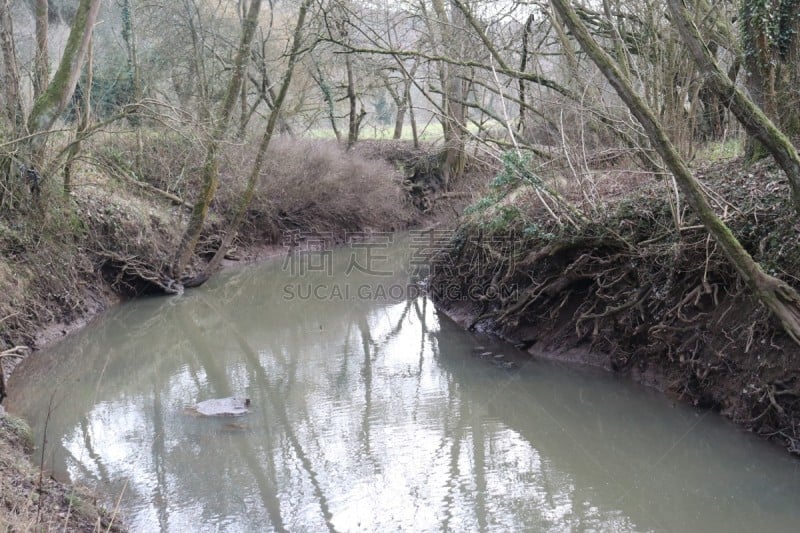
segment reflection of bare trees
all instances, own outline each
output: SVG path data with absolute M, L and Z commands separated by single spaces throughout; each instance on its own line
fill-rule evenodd
M 459 415 L 456 423 L 452 426 L 445 425 L 444 440 L 450 441 L 449 454 L 449 461 L 448 478 L 445 484 L 447 491 L 442 501 L 443 511 L 443 517 L 441 528 L 444 531 L 451 531 L 451 526 L 450 522 L 453 518 L 453 511 L 456 506 L 454 492 L 460 487 L 461 481 L 461 474 L 459 464 L 461 457 L 461 444 L 463 436 L 462 428 L 465 421 L 465 410 L 467 406 L 465 402 L 457 402 L 459 406 Z
M 475 483 L 475 503 L 476 515 L 479 531 L 486 531 L 488 526 L 487 519 L 487 508 L 486 501 L 488 490 L 485 453 L 486 443 L 486 436 L 484 432 L 484 420 L 478 420 L 473 422 L 472 428 L 473 462 L 473 468 Z
M 86 418 L 81 418 L 80 423 L 80 429 L 83 439 L 84 449 L 88 457 L 93 464 L 99 474 L 100 479 L 109 481 L 110 477 L 100 455 L 95 451 L 92 442 L 91 436 Z M 74 456 L 70 458 L 75 459 L 75 464 L 80 465 L 85 471 L 85 467 L 82 466 L 84 461 L 79 461 Z M 67 454 L 71 455 L 68 450 Z
M 670 501 L 680 497 L 662 493 L 654 474 L 673 469 L 672 458 L 698 463 L 700 458 L 719 454 L 719 439 L 695 440 L 691 431 L 677 447 L 674 436 L 684 434 L 696 423 L 694 415 L 671 409 L 646 418 L 636 415 L 641 398 L 616 384 L 608 387 L 576 374 L 552 370 L 513 374 L 472 357 L 476 341 L 438 314 L 424 298 L 392 304 L 368 302 L 281 302 L 281 275 L 245 269 L 181 298 L 144 301 L 117 311 L 87 334 L 75 336 L 50 356 L 42 355 L 43 371 L 30 377 L 43 391 L 57 387 L 65 393 L 51 427 L 51 442 L 65 434 L 62 469 L 118 487 L 126 483 L 132 498 L 149 506 L 154 528 L 179 529 L 187 515 L 211 524 L 220 516 L 241 516 L 245 527 L 269 525 L 277 530 L 355 528 L 348 513 L 360 498 L 370 498 L 357 517 L 375 521 L 364 529 L 427 528 L 485 530 L 535 528 L 656 529 L 663 518 L 648 509 L 639 493 Z M 232 434 L 224 421 L 183 416 L 180 407 L 206 397 L 245 394 L 253 400 L 253 413 Z M 667 484 L 689 483 L 699 491 L 713 492 L 712 478 L 729 474 L 699 469 Z M 28 394 L 22 403 L 26 417 L 47 399 Z M 707 502 L 678 502 L 699 517 Z M 720 517 L 720 523 L 742 523 L 741 512 L 736 519 Z M 140 321 L 134 311 L 139 305 L 147 318 Z M 507 348 L 480 341 L 494 352 Z M 568 509 L 563 516 L 552 516 L 553 509 Z M 81 353 L 80 360 L 62 356 Z
M 366 456 L 371 457 L 370 442 L 370 430 L 371 426 L 370 422 L 372 414 L 372 391 L 373 385 L 372 352 L 371 347 L 373 343 L 366 317 L 363 316 L 358 319 L 358 325 L 361 336 L 363 357 L 364 361 L 362 369 L 362 374 L 364 385 L 364 406 L 362 418 L 362 428 L 360 434 L 363 452 Z
M 159 526 L 160 531 L 168 531 L 169 519 L 169 503 L 167 489 L 169 485 L 167 473 L 168 469 L 166 462 L 167 449 L 164 442 L 166 429 L 160 391 L 160 387 L 155 386 L 153 392 L 153 441 L 151 450 L 152 456 L 152 461 L 155 471 L 157 482 L 153 488 L 152 500 L 157 511 Z
M 237 345 L 249 362 L 249 367 L 256 375 L 255 381 L 266 393 L 273 413 L 277 415 L 277 422 L 276 427 L 280 428 L 288 440 L 294 453 L 308 476 L 314 490 L 322 515 L 329 530 L 334 531 L 332 523 L 332 515 L 329 504 L 311 460 L 296 433 L 288 415 L 285 400 L 293 386 L 296 378 L 296 367 L 299 354 L 292 354 L 287 358 L 282 358 L 287 371 L 281 384 L 280 380 L 281 376 L 270 377 L 261 364 L 257 352 L 250 346 L 245 337 L 238 332 L 235 324 L 228 321 L 217 311 L 224 324 L 234 335 Z M 253 473 L 260 473 L 263 469 L 257 462 L 248 463 Z M 216 311 L 210 301 L 204 298 L 204 303 Z M 277 495 L 270 494 L 270 499 L 278 500 Z M 278 524 L 282 524 L 283 520 L 278 515 Z M 278 505 L 277 513 L 281 511 Z

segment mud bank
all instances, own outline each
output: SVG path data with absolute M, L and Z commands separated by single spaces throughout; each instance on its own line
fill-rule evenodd
M 699 223 L 688 212 L 677 227 L 662 186 L 642 183 L 633 194 L 608 195 L 587 220 L 573 226 L 558 223 L 537 203 L 517 191 L 512 202 L 505 199 L 481 206 L 465 219 L 447 248 L 435 258 L 430 279 L 430 290 L 435 303 L 463 326 L 497 335 L 529 351 L 533 356 L 600 367 L 635 379 L 694 405 L 713 408 L 743 427 L 781 444 L 793 454 L 800 454 L 800 347 L 786 335 L 778 322 L 754 299 Z M 769 272 L 797 288 L 800 284 L 800 223 L 788 205 L 786 185 L 777 171 L 767 163 L 745 170 L 739 161 L 700 170 L 720 213 L 754 258 Z

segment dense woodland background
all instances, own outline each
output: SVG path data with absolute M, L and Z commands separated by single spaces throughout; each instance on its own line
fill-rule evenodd
M 800 0 L 240 0 L 0 0 L 0 402 L 6 394 L 5 377 L 16 361 L 40 344 L 107 306 L 114 295 L 173 294 L 204 283 L 227 260 L 245 259 L 261 246 L 285 244 L 286 234 L 323 235 L 340 244 L 344 232 L 395 231 L 411 227 L 450 228 L 426 284 L 434 301 L 470 327 L 501 334 L 526 349 L 563 350 L 578 347 L 586 362 L 623 372 L 692 403 L 716 409 L 737 423 L 800 453 L 800 161 L 794 142 L 800 132 Z M 59 521 L 68 489 L 37 476 L 17 459 L 28 445 L 21 425 L 0 416 L 0 523 L 21 530 Z M 451 285 L 477 298 L 461 303 L 443 297 Z M 65 528 L 90 529 L 104 520 L 95 516 Z
M 406 139 L 415 149 L 423 146 L 434 155 L 405 175 L 403 186 L 418 208 L 429 210 L 433 202 L 456 192 L 471 163 L 502 171 L 515 186 L 535 193 L 545 211 L 559 226 L 575 226 L 596 216 L 602 196 L 620 174 L 647 176 L 662 183 L 676 228 L 684 226 L 687 204 L 746 283 L 795 340 L 800 341 L 800 299 L 786 281 L 763 271 L 709 203 L 709 193 L 687 164 L 737 151 L 743 142 L 747 159 L 755 161 L 771 153 L 789 181 L 789 203 L 800 211 L 800 160 L 789 138 L 800 129 L 798 38 L 800 2 L 785 0 L 627 2 L 610 0 L 581 2 L 446 0 L 392 2 L 343 0 L 261 1 L 180 0 L 176 2 L 4 0 L 0 5 L 0 47 L 3 59 L 0 134 L 0 214 L 10 244 L 21 224 L 60 217 L 80 226 L 80 209 L 74 210 L 77 175 L 116 175 L 191 210 L 177 217 L 182 236 L 163 250 L 159 264 L 138 271 L 168 293 L 208 280 L 251 215 L 254 197 L 281 204 L 266 191 L 276 166 L 289 165 L 289 158 L 269 150 L 273 137 L 280 136 L 284 151 L 315 138 L 335 139 L 345 152 L 366 139 Z M 221 196 L 228 199 L 211 243 L 207 237 L 209 212 Z M 111 243 L 103 252 L 130 274 L 135 257 L 114 251 Z M 283 218 L 300 217 L 317 202 L 301 202 L 292 213 L 280 208 Z M 314 180 L 314 169 L 302 168 L 286 181 Z M 191 267 L 198 252 L 209 262 Z

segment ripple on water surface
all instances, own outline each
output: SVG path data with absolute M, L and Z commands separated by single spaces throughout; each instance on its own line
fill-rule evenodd
M 274 264 L 229 273 L 182 297 L 145 299 L 116 309 L 61 344 L 24 362 L 12 378 L 12 408 L 32 422 L 40 442 L 51 393 L 55 407 L 48 426 L 47 465 L 56 472 L 96 488 L 112 502 L 121 492 L 124 511 L 133 530 L 204 531 L 323 530 L 354 531 L 566 531 L 792 531 L 800 518 L 800 472 L 797 462 L 779 450 L 737 430 L 714 415 L 674 405 L 655 393 L 600 373 L 514 359 L 513 349 L 488 339 L 477 339 L 438 314 L 424 297 L 406 301 L 300 301 L 284 299 L 284 285 L 297 281 Z M 184 409 L 201 400 L 232 396 L 252 398 L 251 413 L 235 419 L 191 416 Z M 353 284 L 398 282 L 351 274 L 321 281 Z M 497 364 L 494 355 L 518 362 L 515 368 Z M 334 266 L 348 259 L 339 251 Z

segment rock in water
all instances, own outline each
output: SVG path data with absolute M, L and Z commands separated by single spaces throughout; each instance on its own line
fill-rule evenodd
M 212 399 L 203 401 L 196 404 L 194 408 L 198 414 L 205 416 L 241 416 L 249 413 L 250 400 L 236 397 L 227 397 L 229 398 Z

